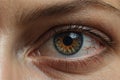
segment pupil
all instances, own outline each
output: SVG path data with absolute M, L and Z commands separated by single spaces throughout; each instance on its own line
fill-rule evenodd
M 73 43 L 73 39 L 71 37 L 67 36 L 63 39 L 63 41 L 64 45 L 68 46 L 72 44 Z

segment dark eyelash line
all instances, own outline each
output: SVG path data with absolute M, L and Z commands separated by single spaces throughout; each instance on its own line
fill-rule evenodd
M 94 35 L 99 38 L 104 42 L 104 44 L 111 46 L 112 46 L 112 38 L 111 40 L 108 36 L 101 32 L 97 30 L 91 29 L 93 30 L 88 30 L 89 33 Z
M 100 39 L 101 39 L 101 42 L 102 40 L 104 45 L 112 46 L 112 39 L 108 37 L 109 36 L 100 31 L 91 27 L 84 26 L 76 25 L 65 25 L 67 26 L 62 26 L 64 27 L 60 28 L 59 27 L 54 29 L 55 34 L 62 31 L 62 32 L 66 31 L 65 32 L 67 31 L 71 31 L 75 32 L 73 31 L 78 32 L 84 33 L 91 34 L 96 37 Z

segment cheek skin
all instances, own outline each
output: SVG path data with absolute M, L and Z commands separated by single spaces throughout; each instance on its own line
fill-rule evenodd
M 100 79 L 100 80 L 113 80 L 114 79 L 114 80 L 119 80 L 120 79 L 120 74 L 119 73 L 120 73 L 120 69 L 119 68 L 120 67 L 119 61 L 120 62 L 120 58 L 117 56 L 115 54 L 114 59 L 112 58 L 112 60 L 111 63 L 97 72 L 93 73 L 92 75 L 89 76 L 91 78 L 93 76 L 96 77 L 96 78 L 99 77 L 99 79 L 98 80 Z M 96 79 L 97 80 L 97 79 Z
M 13 77 L 14 75 L 13 79 L 10 80 L 49 80 L 51 79 L 47 76 L 46 76 L 45 72 L 44 74 L 41 70 L 37 71 L 39 70 L 35 67 L 34 68 L 34 64 L 33 66 L 30 62 L 30 65 L 29 63 L 23 64 L 24 63 L 17 64 L 20 62 L 18 62 L 14 65 L 15 67 L 13 71 L 12 70 Z M 17 75 L 16 73 L 17 70 Z M 27 64 L 27 65 L 26 66 L 26 64 Z

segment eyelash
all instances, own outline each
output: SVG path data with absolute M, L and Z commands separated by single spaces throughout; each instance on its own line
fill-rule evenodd
M 57 63 L 67 63 L 64 65 L 69 65 L 73 66 L 75 64 L 80 66 L 81 67 L 85 67 L 80 70 L 83 70 L 88 68 L 86 67 L 91 65 L 87 65 L 90 63 L 88 62 L 95 63 L 97 65 L 98 63 L 102 63 L 102 60 L 105 58 L 103 58 L 105 54 L 112 45 L 112 40 L 106 35 L 100 31 L 91 27 L 76 25 L 64 25 L 63 27 L 59 27 L 58 25 L 58 27 L 54 27 L 47 31 L 47 33 L 46 33 L 42 36 L 42 40 L 37 39 L 36 42 L 39 42 L 39 45 L 40 46 L 46 42 L 48 39 L 49 41 L 49 38 L 56 34 L 60 32 L 64 32 L 71 31 L 77 32 L 79 33 L 80 32 L 88 35 L 94 38 L 95 39 L 96 39 L 102 43 L 100 44 L 106 46 L 107 49 L 100 54 L 95 54 L 93 57 L 93 55 L 86 59 L 80 60 L 82 59 L 78 60 L 80 59 L 71 60 L 73 59 L 68 60 L 64 59 L 66 60 L 55 59 L 54 61 L 52 58 L 52 60 L 47 58 L 45 62 L 46 62 L 48 66 L 55 68 L 55 66 L 54 65 L 57 65 L 59 64 Z M 33 54 L 27 54 L 29 55 L 27 56 L 34 58 L 32 57 L 41 56 L 38 54 L 36 54 L 37 52 L 35 52 L 39 50 L 39 47 L 38 48 L 35 48 L 35 50 L 31 52 L 29 52 Z M 35 62 L 33 59 L 33 63 L 40 67 L 39 63 L 41 58 L 37 57 L 39 58 L 35 58 Z M 66 71 L 68 72 L 78 73 L 79 72 L 75 72 L 78 70 L 73 71 L 73 70 L 71 71 Z M 64 70 L 59 70 L 65 72 L 67 72 Z M 52 64 L 49 64 L 49 63 L 53 63 Z M 51 65 L 53 64 L 55 64 L 53 65 L 53 66 Z M 35 53 L 34 55 L 33 53 Z M 45 58 L 44 56 L 43 58 Z M 51 62 L 49 62 L 50 60 Z
M 74 24 L 76 25 L 72 24 L 69 25 L 62 25 L 56 26 L 50 29 L 36 40 L 34 43 L 40 42 L 38 43 L 39 45 L 37 46 L 40 46 L 46 42 L 48 39 L 49 41 L 49 37 L 50 38 L 54 35 L 60 32 L 66 32 L 72 30 L 70 31 L 76 32 L 76 29 L 79 34 L 80 32 L 88 35 L 92 37 L 97 39 L 99 41 L 106 46 L 111 47 L 112 47 L 113 43 L 112 45 L 113 42 L 111 38 L 112 37 L 108 37 L 110 36 L 104 34 L 104 33 L 101 32 L 103 31 L 100 31 L 91 27 L 84 26 L 82 25 L 83 26 L 78 25 Z M 42 37 L 42 41 L 41 39 Z
M 109 37 L 98 30 L 90 27 L 85 26 L 73 25 L 68 25 L 66 26 L 61 27 L 63 28 L 59 28 L 59 27 L 54 29 L 55 33 L 55 34 L 61 32 L 62 32 L 66 31 L 64 32 L 68 31 L 72 31 L 75 32 L 73 31 L 80 33 L 80 32 L 84 34 L 88 34 L 90 36 L 89 34 L 91 34 L 97 38 L 101 39 L 104 43 L 105 45 L 107 42 L 108 45 L 112 45 L 110 44 L 112 41 Z M 66 29 L 65 30 L 65 28 L 66 28 Z

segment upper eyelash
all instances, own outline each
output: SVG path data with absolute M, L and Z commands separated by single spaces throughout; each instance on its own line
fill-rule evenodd
M 74 24 L 70 24 L 66 25 L 62 25 L 56 26 L 50 29 L 42 35 L 38 37 L 35 41 L 33 45 L 37 43 L 37 45 L 33 46 L 38 49 L 39 49 L 39 47 L 52 37 L 56 34 L 59 33 L 69 31 L 76 31 L 77 32 L 78 30 L 78 33 L 88 33 L 90 36 L 90 34 L 97 38 L 99 41 L 100 39 L 102 43 L 108 47 L 112 47 L 113 46 L 113 42 L 111 38 L 112 37 L 110 37 L 101 31 L 90 26 L 86 26 Z
M 54 31 L 55 33 L 67 31 L 74 31 L 78 32 L 76 31 L 83 33 L 88 33 L 92 34 L 97 37 L 101 39 L 101 40 L 105 42 L 104 44 L 106 44 L 110 46 L 112 45 L 112 40 L 109 36 L 102 32 L 98 30 L 91 27 L 84 26 L 78 25 L 68 25 L 64 26 L 60 28 L 58 27 L 59 28 L 54 28 Z

